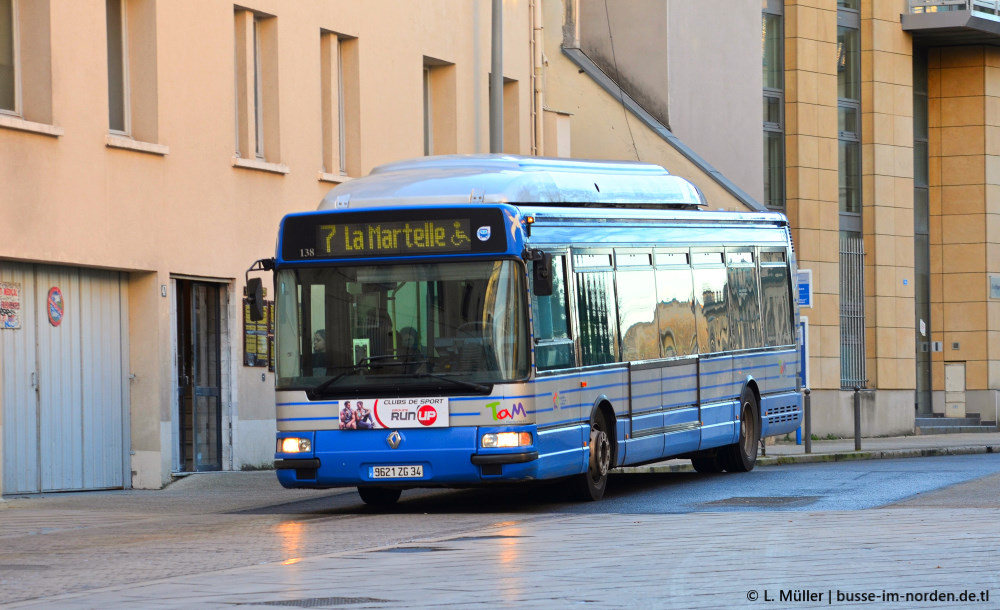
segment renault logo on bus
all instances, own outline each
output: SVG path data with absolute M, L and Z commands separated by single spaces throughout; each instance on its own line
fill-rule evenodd
M 394 449 L 398 448 L 401 443 L 402 437 L 398 431 L 393 431 L 386 437 L 386 441 L 390 448 Z

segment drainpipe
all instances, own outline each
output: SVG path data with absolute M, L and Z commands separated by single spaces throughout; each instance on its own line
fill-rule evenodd
M 536 156 L 544 155 L 544 112 L 543 108 L 544 96 L 543 82 L 544 76 L 543 51 L 543 22 L 541 12 L 541 0 L 531 0 L 529 7 L 532 18 L 532 36 L 531 40 L 533 55 L 533 103 L 532 107 L 533 115 L 533 143 L 532 154 Z
M 492 0 L 492 41 L 491 54 L 490 97 L 489 101 L 490 111 L 490 153 L 503 153 L 503 71 L 502 22 L 503 18 L 502 7 L 502 0 Z

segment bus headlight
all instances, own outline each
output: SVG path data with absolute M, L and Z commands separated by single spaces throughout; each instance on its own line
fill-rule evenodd
M 501 432 L 497 433 L 488 433 L 483 435 L 481 441 L 482 448 L 511 448 L 515 447 L 528 446 L 532 444 L 531 433 L 527 432 Z
M 277 445 L 277 453 L 305 453 L 311 451 L 311 439 L 303 438 L 288 437 L 279 439 Z

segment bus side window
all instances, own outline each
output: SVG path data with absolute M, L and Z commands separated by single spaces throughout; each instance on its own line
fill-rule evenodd
M 582 366 L 610 363 L 618 361 L 618 333 L 613 270 L 603 271 L 590 271 L 577 273 L 577 301 L 580 323 L 580 337 Z
M 698 350 L 694 300 L 692 284 L 692 274 L 689 268 L 658 269 L 656 273 L 657 305 L 660 341 L 662 356 L 666 358 L 696 354 Z
M 625 269 L 619 268 L 616 272 L 619 322 L 621 333 L 622 359 L 626 361 L 655 359 L 660 357 L 659 330 L 656 315 L 656 285 L 654 272 L 651 267 L 647 269 Z
M 793 344 L 790 300 L 788 280 L 789 276 L 787 266 L 783 264 L 782 266 L 766 265 L 761 265 L 761 294 L 764 341 L 766 346 L 781 346 Z
M 758 348 L 762 346 L 760 326 L 760 309 L 758 296 L 757 269 L 753 262 L 753 252 L 731 252 L 727 254 L 728 261 L 727 278 L 730 342 L 729 349 L 733 350 Z
M 720 252 L 693 253 L 692 263 L 696 265 L 709 263 L 713 266 L 695 267 L 694 274 L 698 340 L 701 353 L 705 354 L 725 351 L 729 349 L 729 323 L 727 297 L 727 272 Z
M 531 291 L 532 314 L 534 325 L 534 332 L 536 365 L 538 370 L 547 370 L 571 367 L 575 365 L 574 345 L 569 333 L 569 319 L 565 275 L 565 256 L 552 256 L 552 294 L 547 296 L 537 296 Z

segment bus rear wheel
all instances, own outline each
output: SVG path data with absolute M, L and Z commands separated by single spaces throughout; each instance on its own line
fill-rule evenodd
M 577 497 L 586 501 L 595 501 L 602 498 L 606 489 L 611 460 L 612 448 L 604 415 L 599 411 L 594 414 L 591 424 L 589 445 L 590 455 L 587 472 L 579 475 L 576 484 Z
M 727 471 L 732 472 L 749 472 L 754 468 L 757 456 L 761 430 L 759 425 L 757 401 L 754 394 L 749 387 L 745 387 L 741 395 L 740 404 L 740 432 L 738 442 L 720 449 L 720 459 Z
M 374 506 L 387 506 L 396 503 L 401 495 L 401 489 L 396 488 L 376 487 L 358 487 L 358 492 L 361 498 L 366 504 Z

